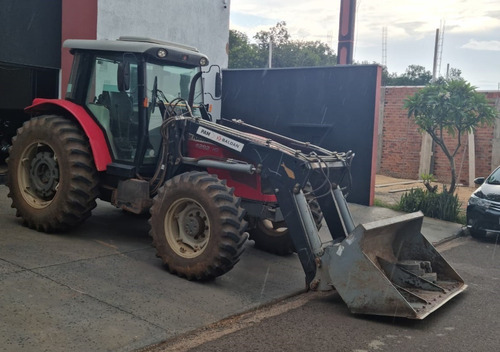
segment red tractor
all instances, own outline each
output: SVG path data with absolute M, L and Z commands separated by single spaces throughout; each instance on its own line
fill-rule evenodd
M 324 290 L 336 288 L 353 312 L 422 318 L 467 287 L 461 279 L 419 232 L 423 215 L 412 214 L 381 224 L 355 226 L 339 184 L 348 179 L 353 153 L 332 152 L 311 144 L 295 140 L 234 120 L 212 121 L 203 100 L 202 69 L 208 66 L 208 58 L 192 47 L 142 38 L 125 37 L 115 41 L 85 40 L 68 40 L 64 44 L 75 57 L 65 99 L 36 99 L 26 110 L 33 117 L 19 129 L 10 149 L 7 180 L 12 205 L 28 227 L 45 232 L 66 231 L 89 217 L 98 197 L 124 210 L 138 214 L 150 211 L 151 235 L 158 254 L 169 271 L 183 277 L 198 280 L 212 279 L 229 271 L 239 260 L 248 232 L 258 247 L 280 254 L 296 251 L 305 272 L 308 288 Z M 324 216 L 331 235 L 326 241 L 317 234 Z M 369 274 L 375 283 L 355 285 L 351 278 Z M 422 300 L 429 303 L 427 309 L 420 309 Z M 428 295 L 419 294 L 423 290 L 430 291 Z

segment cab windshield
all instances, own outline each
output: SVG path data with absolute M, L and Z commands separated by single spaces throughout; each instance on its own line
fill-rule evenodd
M 149 140 L 151 149 L 147 151 L 144 163 L 154 162 L 157 155 L 161 144 L 161 138 L 160 127 L 163 121 L 170 116 L 177 115 L 189 115 L 188 102 L 191 83 L 195 75 L 200 71 L 200 67 L 183 67 L 168 65 L 159 65 L 148 62 L 146 65 L 146 92 L 149 103 L 148 112 L 148 128 Z M 200 108 L 203 102 L 202 80 L 198 79 L 196 83 L 193 102 L 192 115 L 197 116 L 201 116 Z
M 154 102 L 156 97 L 156 108 L 150 106 L 151 112 L 151 119 L 161 119 L 161 109 L 157 108 L 160 103 L 166 105 L 171 104 L 171 108 L 174 108 L 176 114 L 184 114 L 188 112 L 186 105 L 189 97 L 190 88 L 193 77 L 200 71 L 199 67 L 193 67 L 189 68 L 176 66 L 164 65 L 159 65 L 147 62 L 146 67 L 146 81 L 148 98 L 149 102 Z M 199 108 L 203 102 L 202 85 L 202 80 L 198 78 L 195 88 L 193 104 L 193 115 L 200 116 Z M 156 83 L 157 96 L 153 98 L 155 81 Z

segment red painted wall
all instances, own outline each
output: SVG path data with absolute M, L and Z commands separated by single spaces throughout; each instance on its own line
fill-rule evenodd
M 65 39 L 96 39 L 97 27 L 97 0 L 62 0 L 61 48 Z M 61 67 L 62 71 L 61 78 L 61 96 L 64 97 L 71 70 L 71 66 L 73 58 L 68 49 L 63 48 L 61 52 Z

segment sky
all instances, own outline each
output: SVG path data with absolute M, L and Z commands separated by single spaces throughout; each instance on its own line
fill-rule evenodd
M 432 72 L 433 66 L 436 29 L 441 28 L 440 33 L 442 38 L 438 66 L 440 75 L 446 76 L 447 66 L 462 70 L 462 77 L 480 90 L 500 90 L 500 0 L 357 0 L 354 48 L 354 61 L 383 63 L 383 27 L 387 31 L 386 61 L 390 73 L 403 74 L 409 65 L 420 65 Z M 328 44 L 337 52 L 340 4 L 339 0 L 230 0 L 230 28 L 246 33 L 250 39 L 260 30 L 267 30 L 281 20 L 285 22 L 293 40 L 319 40 Z

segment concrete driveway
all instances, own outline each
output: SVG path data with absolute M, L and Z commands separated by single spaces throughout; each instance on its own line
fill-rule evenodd
M 43 234 L 22 226 L 10 204 L 5 186 L 0 185 L 0 329 L 0 351 L 69 351 L 89 351 L 122 350 L 127 351 L 146 346 L 247 310 L 301 291 L 304 287 L 304 274 L 296 256 L 279 257 L 255 250 L 250 241 L 240 261 L 232 271 L 212 282 L 206 283 L 191 282 L 171 275 L 162 268 L 161 261 L 157 259 L 148 234 L 147 219 L 127 214 L 104 203 L 99 203 L 91 218 L 80 227 L 68 234 Z

